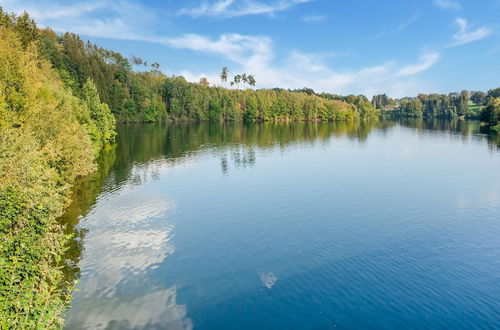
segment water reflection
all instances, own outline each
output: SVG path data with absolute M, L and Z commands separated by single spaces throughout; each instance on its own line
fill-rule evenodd
M 291 144 L 300 144 L 326 143 L 332 138 L 339 138 L 344 137 L 364 144 L 369 134 L 374 130 L 383 135 L 396 124 L 415 129 L 422 133 L 431 132 L 435 133 L 456 134 L 465 138 L 486 139 L 493 148 L 500 148 L 500 134 L 490 134 L 476 121 L 446 120 L 403 119 L 399 121 L 382 120 L 378 122 L 324 123 L 270 123 L 252 124 L 230 123 L 193 123 L 124 125 L 119 128 L 119 141 L 117 149 L 116 185 L 129 179 L 131 164 L 147 164 L 150 168 L 144 169 L 145 173 L 150 170 L 150 176 L 154 176 L 154 168 L 160 167 L 164 164 L 175 164 L 185 162 L 194 153 L 208 149 L 220 158 L 221 171 L 226 174 L 230 166 L 239 167 L 252 167 L 256 161 L 255 148 L 261 149 L 278 147 L 283 148 Z
M 99 161 L 99 172 L 79 181 L 74 190 L 73 203 L 62 220 L 67 226 L 67 232 L 75 235 L 66 257 L 66 272 L 69 280 L 81 278 L 66 323 L 67 328 L 118 329 L 146 329 L 151 328 L 188 329 L 193 327 L 187 304 L 179 298 L 179 291 L 190 289 L 176 282 L 174 274 L 176 270 L 169 268 L 169 260 L 179 253 L 175 243 L 176 222 L 171 219 L 175 214 L 184 212 L 190 205 L 180 206 L 168 191 L 169 184 L 178 189 L 194 189 L 184 194 L 196 195 L 198 204 L 203 205 L 203 193 L 195 191 L 196 183 L 182 184 L 180 175 L 169 175 L 170 181 L 161 181 L 168 173 L 180 174 L 191 167 L 198 166 L 197 159 L 214 158 L 217 169 L 224 177 L 230 178 L 233 173 L 254 168 L 269 153 L 285 153 L 293 147 L 338 144 L 345 140 L 363 146 L 372 134 L 383 137 L 390 134 L 395 127 L 411 128 L 423 136 L 437 134 L 462 138 L 464 142 L 487 140 L 492 150 L 500 148 L 499 136 L 483 134 L 478 122 L 426 120 L 404 120 L 361 123 L 279 123 L 245 124 L 238 123 L 160 124 L 125 125 L 120 127 L 117 144 L 103 153 Z M 257 279 L 261 286 L 272 291 L 279 285 L 278 272 L 258 271 Z M 492 205 L 497 205 L 497 200 L 493 199 Z
M 175 209 L 175 204 L 167 200 L 155 200 L 143 195 L 137 195 L 134 189 L 123 189 L 112 203 L 105 202 L 96 210 L 87 216 L 84 223 L 89 229 L 85 239 L 85 247 L 84 255 L 79 265 L 83 269 L 82 280 L 78 286 L 81 291 L 76 293 L 73 307 L 78 313 L 70 313 L 67 323 L 67 327 L 91 329 L 108 328 L 172 328 L 190 328 L 190 321 L 186 317 L 185 307 L 176 303 L 176 287 L 164 288 L 149 279 L 148 274 L 176 250 L 170 241 L 174 225 L 165 221 L 164 217 L 167 211 Z
M 106 146 L 97 161 L 98 170 L 91 175 L 78 179 L 73 187 L 72 202 L 59 221 L 64 224 L 65 234 L 72 234 L 69 247 L 64 256 L 65 263 L 63 268 L 66 278 L 69 283 L 73 283 L 80 278 L 80 267 L 79 263 L 81 259 L 85 241 L 85 236 L 88 231 L 87 228 L 78 226 L 80 219 L 88 214 L 102 190 L 109 175 L 112 167 L 116 159 L 116 145 L 111 146 Z
M 481 126 L 480 121 L 451 120 L 429 119 L 416 119 L 409 118 L 405 119 L 402 119 L 398 122 L 403 126 L 415 129 L 421 133 L 451 133 L 460 136 L 465 140 L 471 138 L 479 141 L 480 140 L 485 139 L 492 150 L 496 150 L 500 149 L 500 134 L 490 131 L 487 127 Z
M 220 158 L 220 165 L 222 173 L 227 173 L 230 167 L 239 168 L 252 167 L 256 161 L 256 148 L 262 149 L 278 147 L 284 149 L 287 145 L 302 143 L 310 144 L 327 142 L 333 137 L 345 137 L 355 141 L 362 142 L 366 140 L 369 133 L 374 129 L 380 129 L 385 130 L 393 126 L 394 122 L 385 121 L 362 123 L 357 122 L 345 123 L 269 123 L 253 124 L 231 123 L 191 123 L 123 125 L 119 129 L 116 166 L 113 174 L 114 184 L 119 186 L 122 182 L 131 180 L 131 166 L 143 163 L 142 175 L 152 178 L 159 167 L 178 164 L 189 161 L 189 156 L 204 150 L 210 150 L 211 154 Z M 139 183 L 144 179 L 136 173 L 133 181 Z
M 74 307 L 79 309 L 81 313 L 70 314 L 69 318 L 66 322 L 66 328 L 71 329 L 180 329 L 192 329 L 192 323 L 190 319 L 186 317 L 187 312 L 185 306 L 178 305 L 176 301 L 176 287 L 166 289 L 158 288 L 149 293 L 134 296 L 132 299 L 122 296 L 117 296 L 101 299 L 87 300 Z

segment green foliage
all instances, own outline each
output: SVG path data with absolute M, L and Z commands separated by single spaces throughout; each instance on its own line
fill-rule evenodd
M 382 95 L 374 95 L 372 99 L 372 103 L 375 108 L 384 111 L 389 111 L 394 109 L 396 105 L 396 101 L 385 94 L 380 94 Z
M 480 117 L 481 121 L 485 123 L 489 126 L 494 130 L 499 131 L 500 123 L 500 97 L 496 98 L 489 98 L 488 102 L 482 111 Z
M 242 83 L 247 84 L 250 86 L 255 86 L 256 82 L 256 81 L 253 75 L 248 75 L 245 73 L 242 74 L 238 74 L 234 76 L 232 81 L 230 83 L 231 87 L 232 86 L 236 85 L 238 89 L 239 88 L 239 84 Z M 225 76 L 224 75 L 224 69 L 228 70 L 226 69 L 228 68 L 223 68 L 223 72 L 221 73 L 221 77 Z M 226 81 L 227 79 L 227 77 L 226 76 Z M 226 73 L 226 75 L 227 75 L 227 71 Z
M 60 233 L 60 227 L 56 225 L 55 216 L 59 214 L 64 205 L 60 190 L 56 189 L 57 171 L 48 166 L 43 154 L 38 148 L 36 139 L 28 133 L 17 129 L 4 130 L 0 136 L 0 258 L 0 325 L 2 329 L 14 328 L 57 327 L 62 324 L 61 311 L 65 308 L 69 293 L 69 285 L 64 285 L 62 274 L 57 268 L 66 237 Z
M 280 89 L 270 90 L 232 90 L 219 87 L 209 87 L 188 82 L 182 77 L 165 78 L 164 92 L 169 118 L 179 120 L 195 119 L 203 121 L 207 120 L 218 121 L 238 121 L 242 120 L 253 121 L 302 120 L 319 120 L 330 121 L 366 119 L 378 118 L 379 113 L 366 98 L 353 96 L 350 103 L 346 101 L 313 94 L 308 94 L 301 91 L 289 91 Z
M 478 91 L 472 91 L 470 95 L 470 98 L 472 102 L 478 105 L 483 105 L 486 101 L 486 95 L 484 92 Z
M 101 150 L 103 145 L 113 142 L 116 134 L 115 130 L 115 119 L 107 104 L 101 103 L 95 84 L 90 79 L 83 85 L 82 98 L 90 114 L 90 121 L 88 121 L 88 126 L 90 129 L 90 125 L 94 124 L 96 129 L 90 130 L 93 143 L 97 152 Z
M 6 15 L 0 10 L 0 94 L 0 328 L 57 328 L 62 326 L 62 313 L 70 300 L 73 283 L 64 283 L 61 267 L 61 257 L 65 251 L 68 238 L 56 220 L 70 201 L 71 186 L 77 177 L 88 174 L 95 170 L 95 156 L 100 148 L 114 138 L 114 119 L 106 104 L 101 104 L 94 84 L 88 80 L 84 85 L 81 100 L 65 88 L 57 73 L 38 51 L 38 31 L 27 15 L 20 16 Z
M 59 36 L 49 29 L 39 30 L 38 40 L 41 52 L 52 64 L 67 87 L 71 88 L 75 94 L 85 98 L 85 84 L 90 79 L 95 83 L 100 100 L 107 104 L 119 122 L 151 122 L 172 119 L 215 120 L 347 120 L 359 118 L 376 118 L 379 112 L 367 102 L 361 101 L 356 97 L 348 100 L 338 99 L 295 91 L 233 91 L 220 88 L 209 88 L 207 79 L 202 79 L 200 84 L 189 84 L 181 77 L 167 78 L 158 71 L 159 65 L 152 63 L 153 71 L 138 73 L 132 71 L 129 61 L 119 54 L 82 41 L 77 35 L 69 33 Z M 238 74 L 233 79 L 232 84 L 246 83 L 252 86 L 257 82 L 252 75 Z M 227 83 L 230 71 L 224 67 L 220 75 L 222 83 Z M 132 61 L 136 66 L 147 63 L 140 58 L 132 57 Z M 247 107 L 246 102 L 252 92 L 254 96 Z M 306 100 L 303 94 L 310 96 L 311 100 Z M 94 133 L 93 140 L 98 140 Z M 351 103 L 354 107 L 344 104 Z
M 405 99 L 400 103 L 401 111 L 403 111 L 409 117 L 415 117 L 419 118 L 423 116 L 423 112 L 424 106 L 422 102 L 418 99 Z
M 474 111 L 470 113 L 470 101 L 469 92 L 463 91 L 460 93 L 451 93 L 447 95 L 443 94 L 420 94 L 415 98 L 405 98 L 397 100 L 391 99 L 385 95 L 375 95 L 372 100 L 372 104 L 379 109 L 386 113 L 400 117 L 415 118 L 451 118 L 463 116 L 469 118 L 477 117 L 478 113 Z M 480 97 L 480 93 L 476 97 Z
M 500 86 L 499 88 L 493 89 L 488 91 L 486 98 L 488 99 L 491 98 L 500 98 Z
M 479 118 L 482 110 L 483 106 L 481 106 L 481 103 L 475 103 L 471 100 L 470 102 L 469 100 L 469 106 L 468 113 L 469 117 L 474 118 Z
M 42 54 L 52 65 L 56 69 L 65 85 L 71 89 L 75 95 L 84 97 L 87 81 L 91 80 L 95 85 L 98 94 L 99 100 L 107 104 L 117 121 L 124 122 L 144 122 L 166 120 L 165 106 L 162 100 L 163 75 L 158 71 L 160 65 L 156 63 L 151 64 L 152 70 L 144 73 L 136 73 L 132 71 L 132 67 L 129 61 L 118 53 L 101 48 L 88 42 L 84 43 L 77 34 L 67 33 L 59 36 L 49 29 L 44 29 L 39 32 L 39 46 Z M 147 63 L 140 59 L 133 56 L 133 63 L 137 65 Z

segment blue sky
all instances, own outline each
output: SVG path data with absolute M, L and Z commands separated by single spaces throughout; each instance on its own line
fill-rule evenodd
M 379 93 L 386 93 L 398 97 L 434 92 L 444 93 L 463 90 L 486 90 L 500 86 L 500 0 L 352 0 L 348 1 L 326 0 L 195 0 L 179 1 L 171 0 L 63 1 L 59 0 L 47 1 L 0 0 L 0 4 L 5 10 L 17 12 L 28 11 L 41 26 L 49 26 L 58 32 L 72 31 L 104 47 L 118 51 L 128 57 L 134 54 L 150 62 L 160 62 L 162 72 L 168 75 L 182 75 L 191 81 L 198 81 L 201 76 L 206 76 L 212 84 L 219 84 L 218 74 L 223 66 L 228 66 L 232 74 L 244 72 L 256 75 L 258 88 L 271 87 L 297 88 L 310 87 L 316 90 L 342 94 L 363 93 L 369 96 Z

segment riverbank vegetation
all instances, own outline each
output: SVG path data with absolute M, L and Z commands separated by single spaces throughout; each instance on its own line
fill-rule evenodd
M 500 134 L 500 96 L 495 98 L 490 98 L 486 104 L 486 105 L 481 113 L 481 121 L 485 123 L 491 127 L 491 129 L 496 131 Z
M 88 42 L 84 43 L 77 35 L 69 33 L 59 36 L 49 29 L 40 30 L 40 43 L 41 51 L 52 64 L 67 86 L 77 95 L 81 94 L 83 83 L 89 79 L 95 80 L 101 100 L 108 104 L 118 122 L 151 122 L 169 120 L 225 121 L 311 120 L 352 120 L 377 118 L 379 113 L 364 96 L 353 96 L 347 99 L 331 99 L 302 91 L 290 91 L 278 89 L 270 90 L 239 89 L 240 83 L 255 87 L 256 79 L 251 75 L 237 74 L 230 81 L 233 89 L 223 88 L 222 84 L 227 83 L 229 78 L 229 69 L 223 68 L 221 75 L 221 86 L 211 85 L 206 78 L 201 78 L 199 83 L 189 83 L 182 77 L 168 77 L 161 73 L 157 63 L 151 64 L 151 70 L 142 72 L 132 72 L 132 64 L 145 68 L 146 61 L 134 56 L 130 62 L 120 54 L 100 48 Z
M 220 87 L 208 87 L 201 84 L 187 82 L 183 77 L 166 78 L 164 87 L 165 101 L 167 106 L 169 118 L 176 120 L 185 120 L 194 119 L 200 121 L 286 121 L 290 120 L 325 121 L 343 121 L 365 119 L 377 119 L 379 113 L 364 96 L 352 96 L 350 102 L 340 99 L 330 99 L 314 94 L 308 94 L 302 91 L 294 91 L 281 89 L 241 90 L 228 89 Z
M 17 17 L 0 12 L 0 329 L 48 327 L 62 326 L 61 314 L 71 294 L 72 284 L 64 281 L 60 266 L 66 242 L 69 238 L 56 220 L 68 204 L 72 184 L 77 177 L 88 174 L 95 170 L 95 159 L 102 146 L 113 141 L 115 133 L 115 120 L 106 104 L 101 103 L 94 82 L 89 78 L 83 83 L 80 95 L 76 95 L 63 84 L 58 73 L 54 71 L 41 53 L 37 43 L 37 28 L 27 15 Z
M 460 93 L 440 94 L 420 94 L 416 97 L 410 98 L 394 99 L 389 97 L 385 94 L 373 96 L 372 101 L 373 106 L 378 109 L 384 114 L 395 117 L 412 118 L 449 118 L 462 117 L 468 119 L 480 119 L 485 125 L 489 126 L 494 130 L 500 131 L 500 88 L 490 90 L 486 93 L 479 91 L 461 91 Z

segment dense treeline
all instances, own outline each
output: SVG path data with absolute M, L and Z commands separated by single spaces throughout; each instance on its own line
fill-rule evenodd
M 156 69 L 142 73 L 136 73 L 132 71 L 132 66 L 128 60 L 118 53 L 101 48 L 88 42 L 84 43 L 77 34 L 67 33 L 60 36 L 49 29 L 39 30 L 38 38 L 41 51 L 59 73 L 65 84 L 71 88 L 76 95 L 81 94 L 84 82 L 91 78 L 96 84 L 101 100 L 107 104 L 118 121 L 127 122 L 157 121 L 166 119 L 166 112 L 165 105 L 162 101 L 162 88 L 164 76 Z
M 375 95 L 371 101 L 375 107 L 384 111 L 390 111 L 404 117 L 430 117 L 428 118 L 438 117 L 449 118 L 459 116 L 465 116 L 469 115 L 469 93 L 463 90 L 461 93 L 451 93 L 447 95 L 441 94 L 420 94 L 414 98 L 405 98 L 398 100 L 392 99 L 385 95 Z M 470 114 L 471 115 L 478 115 L 476 114 Z
M 373 96 L 372 101 L 373 106 L 383 112 L 400 117 L 415 118 L 444 118 L 463 117 L 473 119 L 478 119 L 490 126 L 498 129 L 499 118 L 500 88 L 490 90 L 486 93 L 479 91 L 475 91 L 469 92 L 464 90 L 459 93 L 441 94 L 420 94 L 414 98 L 392 99 L 385 94 Z
M 485 123 L 498 132 L 500 132 L 500 97 L 496 97 L 488 100 L 485 107 L 481 113 L 481 121 Z M 500 93 L 500 89 L 499 90 Z
M 242 90 L 233 90 L 220 87 L 209 87 L 202 84 L 189 83 L 182 77 L 165 78 L 165 85 L 164 90 L 169 118 L 178 120 L 193 119 L 201 121 L 213 120 L 222 121 L 266 121 L 289 120 L 305 120 L 340 121 L 377 118 L 379 113 L 365 97 L 353 97 L 350 103 L 339 99 L 330 99 L 314 94 L 309 94 L 302 91 L 292 91 L 280 89 Z
M 41 53 L 36 37 L 38 29 L 26 14 L 19 17 L 4 14 L 0 8 L 0 329 L 52 327 L 62 325 L 61 315 L 71 294 L 71 284 L 64 283 L 61 268 L 61 258 L 68 238 L 56 220 L 68 204 L 72 184 L 77 177 L 88 174 L 95 170 L 95 159 L 103 145 L 113 141 L 115 134 L 115 120 L 106 103 L 101 103 L 96 86 L 90 78 L 83 81 L 77 97 L 66 87 Z
M 151 64 L 152 71 L 142 72 L 133 72 L 130 61 L 118 53 L 101 48 L 88 42 L 84 43 L 78 35 L 70 33 L 59 35 L 48 29 L 38 29 L 26 13 L 15 20 L 14 27 L 22 37 L 22 43 L 37 42 L 40 53 L 50 62 L 66 86 L 77 96 L 83 96 L 85 83 L 90 79 L 95 83 L 101 100 L 109 106 L 117 121 L 122 122 L 151 122 L 169 119 L 218 120 L 248 120 L 255 121 L 278 120 L 351 120 L 361 118 L 374 118 L 378 116 L 378 112 L 364 96 L 357 97 L 352 95 L 345 98 L 328 94 L 316 94 L 310 89 L 287 91 L 279 89 L 254 91 L 250 90 L 228 89 L 220 87 L 208 87 L 209 83 L 206 79 L 202 79 L 199 84 L 188 83 L 181 77 L 167 77 L 160 72 L 158 63 Z M 237 86 L 241 80 L 255 86 L 255 78 L 251 75 L 242 74 L 234 77 Z M 134 65 L 148 64 L 141 59 L 133 56 L 132 61 Z M 228 77 L 228 69 L 224 69 L 226 82 Z
M 152 64 L 153 71 L 142 73 L 133 72 L 131 63 L 119 53 L 101 48 L 88 42 L 84 43 L 77 34 L 69 33 L 58 35 L 49 28 L 39 29 L 27 13 L 18 17 L 4 13 L 0 7 L 2 25 L 10 27 L 18 33 L 21 43 L 25 46 L 29 44 L 35 45 L 39 53 L 52 64 L 52 68 L 57 71 L 65 86 L 69 88 L 77 96 L 82 96 L 84 85 L 88 80 L 92 80 L 95 84 L 101 100 L 108 105 L 118 121 L 126 122 L 133 121 L 158 121 L 166 118 L 165 104 L 162 100 L 163 75 L 158 71 L 159 67 L 156 63 Z

